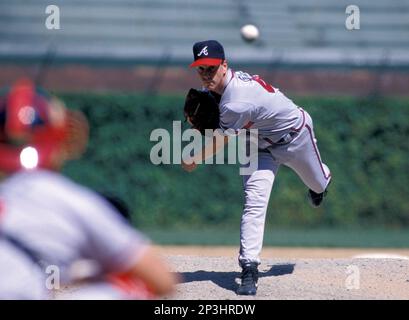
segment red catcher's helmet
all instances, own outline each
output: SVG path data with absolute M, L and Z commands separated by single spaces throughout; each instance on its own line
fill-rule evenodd
M 19 81 L 10 89 L 0 95 L 0 172 L 11 173 L 21 170 L 41 168 L 58 170 L 66 160 L 77 158 L 82 154 L 86 147 L 88 140 L 88 124 L 86 118 L 78 111 L 68 110 L 61 101 L 36 88 L 31 81 L 24 79 Z

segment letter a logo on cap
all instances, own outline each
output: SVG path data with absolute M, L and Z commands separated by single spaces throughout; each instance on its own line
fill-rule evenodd
M 225 59 L 224 50 L 221 44 L 215 40 L 208 40 L 204 41 L 198 42 L 193 45 L 193 57 L 195 61 L 189 67 L 196 67 L 200 65 L 216 66 L 221 64 L 224 59 Z
M 197 55 L 197 56 L 201 56 L 203 54 L 207 56 L 208 54 L 208 49 L 207 51 L 208 46 L 205 46 Z

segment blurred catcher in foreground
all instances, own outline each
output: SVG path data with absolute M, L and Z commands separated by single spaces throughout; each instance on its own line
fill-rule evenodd
M 13 270 L 5 270 L 0 275 L 0 283 L 8 285 L 0 286 L 0 299 L 51 298 L 61 286 L 83 283 L 68 299 L 148 299 L 172 292 L 176 280 L 164 262 L 154 251 L 148 239 L 133 228 L 120 214 L 112 201 L 67 179 L 57 172 L 67 160 L 78 158 L 85 150 L 88 138 L 88 124 L 81 112 L 66 109 L 62 102 L 37 88 L 29 80 L 22 80 L 10 89 L 4 90 L 0 96 L 0 172 L 4 179 L 0 185 L 0 239 L 24 258 L 28 268 L 42 273 L 43 294 L 29 296 L 22 294 L 34 288 L 29 287 L 21 288 L 18 277 L 9 277 Z M 0 264 L 7 260 L 2 258 L 0 252 Z M 13 295 L 9 294 L 14 287 Z
M 22 80 L 9 90 L 5 91 L 0 97 L 0 151 L 1 155 L 0 162 L 0 170 L 7 175 L 25 169 L 32 169 L 39 168 L 53 170 L 59 170 L 65 161 L 77 158 L 82 155 L 86 147 L 88 138 L 88 124 L 82 113 L 72 110 L 67 110 L 61 101 L 54 97 L 49 96 L 46 92 L 34 87 L 30 80 Z

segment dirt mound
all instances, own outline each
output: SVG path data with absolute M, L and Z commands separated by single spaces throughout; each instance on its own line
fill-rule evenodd
M 356 258 L 348 259 L 263 259 L 259 268 L 260 274 L 258 292 L 256 297 L 249 297 L 237 296 L 235 292 L 240 275 L 240 271 L 235 258 L 203 256 L 195 256 L 178 255 L 166 257 L 182 280 L 174 295 L 164 299 L 176 300 L 191 299 L 195 300 L 208 299 L 234 300 L 253 299 L 271 300 L 286 299 L 389 299 L 409 299 L 409 260 L 401 259 Z

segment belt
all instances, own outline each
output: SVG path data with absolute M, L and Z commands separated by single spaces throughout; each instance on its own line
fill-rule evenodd
M 276 142 L 273 144 L 283 145 L 281 144 L 286 144 L 292 141 L 294 138 L 298 133 L 299 132 L 291 131 L 285 135 L 280 139 Z
M 274 142 L 270 139 L 269 138 L 265 138 L 263 139 L 272 145 L 284 145 L 290 143 L 294 138 L 294 137 L 298 135 L 298 132 L 292 131 L 290 131 L 290 132 L 286 134 L 276 142 Z

